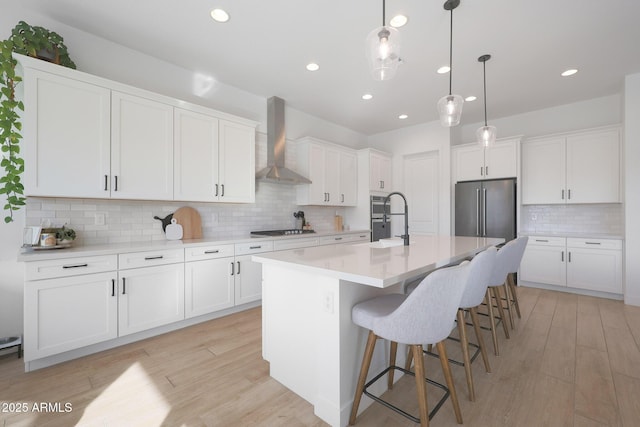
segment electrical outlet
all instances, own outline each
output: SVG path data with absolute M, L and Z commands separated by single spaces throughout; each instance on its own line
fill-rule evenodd
M 334 310 L 334 297 L 333 292 L 328 291 L 324 293 L 323 298 L 323 311 L 327 313 L 332 314 Z
M 95 213 L 94 220 L 94 224 L 97 225 L 105 225 L 106 221 L 106 217 L 105 213 Z

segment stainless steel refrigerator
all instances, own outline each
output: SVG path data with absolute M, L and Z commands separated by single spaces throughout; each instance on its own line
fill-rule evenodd
M 455 185 L 455 236 L 471 236 L 504 238 L 505 242 L 516 238 L 516 179 L 503 179 L 501 180 L 493 180 L 460 182 Z

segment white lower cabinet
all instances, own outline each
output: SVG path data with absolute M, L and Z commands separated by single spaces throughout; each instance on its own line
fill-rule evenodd
M 25 286 L 24 303 L 25 311 L 24 340 L 26 361 L 40 358 L 76 349 L 117 337 L 118 333 L 118 315 L 117 272 L 109 272 L 27 282 Z
M 138 268 L 119 272 L 119 293 L 118 297 L 119 303 L 118 316 L 119 336 L 131 334 L 178 321 L 184 319 L 184 263 Z
M 191 248 L 185 249 L 185 317 L 190 318 L 210 313 L 234 306 L 234 283 L 232 275 L 234 268 L 234 245 L 221 245 Z
M 569 288 L 618 294 L 622 294 L 622 241 L 612 239 L 592 239 L 532 236 L 529 240 L 520 265 L 520 276 L 521 281 L 562 286 Z
M 274 246 L 272 241 L 263 242 L 236 244 L 235 247 L 236 258 L 235 256 L 236 268 L 234 272 L 235 292 L 235 304 L 238 305 L 260 300 L 262 299 L 262 264 L 251 261 L 251 255 L 259 253 L 269 252 L 273 251 Z

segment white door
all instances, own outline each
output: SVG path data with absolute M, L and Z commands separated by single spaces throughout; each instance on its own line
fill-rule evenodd
M 174 115 L 174 200 L 213 202 L 218 200 L 215 187 L 218 182 L 218 119 L 213 117 L 181 109 L 175 108 Z
M 386 192 L 387 193 L 393 191 L 391 177 L 392 173 L 391 160 L 388 156 L 380 153 L 370 152 L 370 191 Z
M 345 206 L 357 206 L 357 155 L 353 152 L 340 152 L 340 170 L 339 174 L 340 186 L 340 195 L 339 204 Z
M 608 130 L 567 137 L 566 147 L 567 155 L 567 203 L 616 203 L 621 201 L 620 194 L 620 146 L 618 130 Z
M 405 193 L 408 202 L 409 234 L 434 235 L 438 233 L 439 191 L 439 152 L 429 152 L 404 157 L 404 171 Z M 402 221 L 402 216 L 394 216 L 394 222 Z M 399 230 L 398 225 L 394 225 L 394 230 Z
M 324 189 L 327 194 L 325 204 L 332 205 L 341 205 L 340 188 L 340 153 L 338 150 L 331 148 L 325 148 L 325 182 Z
M 25 69 L 25 140 L 30 142 L 25 145 L 25 195 L 56 197 L 73 197 L 100 198 L 109 197 L 110 153 L 110 90 L 79 81 L 32 70 Z
M 493 146 L 486 148 L 484 156 L 485 160 L 485 179 L 511 178 L 517 176 L 517 143 L 513 140 L 503 142 L 496 142 Z
M 541 246 L 528 244 L 525 250 L 520 266 L 520 279 L 525 281 L 555 285 L 560 286 L 566 286 L 566 264 L 567 256 L 564 246 Z
M 226 258 L 214 259 L 190 262 L 185 263 L 185 317 L 189 318 L 217 311 L 234 306 L 234 287 L 233 278 L 231 274 L 234 258 L 228 257 Z
M 623 292 L 621 275 L 622 267 L 622 260 L 621 251 L 594 249 L 576 248 L 568 247 L 568 252 L 567 275 L 567 287 L 584 289 L 621 294 Z
M 111 197 L 127 199 L 156 200 L 173 200 L 173 108 L 168 105 L 127 94 L 112 92 L 112 176 Z
M 522 143 L 522 204 L 562 204 L 566 203 L 565 168 L 565 138 L 552 138 Z
M 255 199 L 255 131 L 253 127 L 243 125 L 223 120 L 219 121 L 219 136 L 220 146 L 219 150 L 220 164 L 220 201 L 232 203 L 253 203 Z
M 117 337 L 118 292 L 115 272 L 109 272 L 28 282 L 25 283 L 25 360 L 32 360 L 83 347 Z
M 131 334 L 184 319 L 184 263 L 173 264 L 119 271 L 119 308 L 118 312 L 119 326 L 119 336 Z

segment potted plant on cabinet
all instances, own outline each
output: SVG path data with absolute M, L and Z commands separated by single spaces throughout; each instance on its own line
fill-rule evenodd
M 17 62 L 12 53 L 17 53 L 34 57 L 75 69 L 75 64 L 70 58 L 66 47 L 61 36 L 42 27 L 32 26 L 21 20 L 13 29 L 10 38 L 0 42 L 0 168 L 4 169 L 4 173 L 0 173 L 0 195 L 4 195 L 6 202 L 3 208 L 7 213 L 4 219 L 6 223 L 13 221 L 13 212 L 25 205 L 24 187 L 21 181 L 21 175 L 24 171 L 24 162 L 20 155 L 20 145 L 22 125 L 20 121 L 20 111 L 24 111 L 24 104 L 16 98 L 16 86 L 23 80 L 15 71 Z

